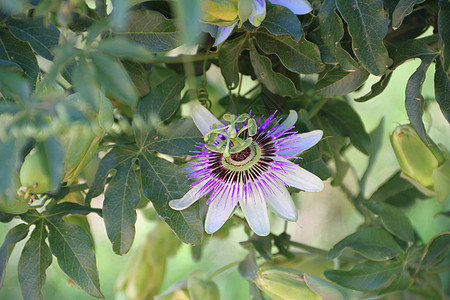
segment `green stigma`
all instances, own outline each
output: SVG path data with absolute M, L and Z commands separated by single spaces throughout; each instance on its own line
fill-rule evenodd
M 228 158 L 232 154 L 238 153 L 244 150 L 251 145 L 253 140 L 252 138 L 257 132 L 257 126 L 256 121 L 247 114 L 242 114 L 236 117 L 234 114 L 224 114 L 223 119 L 227 125 L 223 126 L 215 123 L 211 126 L 211 130 L 204 135 L 205 147 L 210 151 L 218 153 L 222 153 L 225 158 Z M 214 144 L 219 134 L 226 136 L 219 144 Z M 245 140 L 239 137 L 247 129 L 248 136 Z M 239 123 L 243 123 L 247 122 L 238 132 L 236 129 Z

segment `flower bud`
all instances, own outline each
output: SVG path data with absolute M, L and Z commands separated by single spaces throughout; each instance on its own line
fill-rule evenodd
M 274 299 L 306 299 L 310 300 L 317 299 L 321 299 L 318 295 L 311 291 L 307 286 L 304 280 L 304 276 L 302 274 L 290 272 L 285 269 L 278 267 L 261 267 L 258 271 L 258 275 L 255 283 L 261 290 Z
M 203 20 L 204 22 L 221 26 L 229 26 L 236 22 L 238 18 L 238 4 L 239 0 L 203 0 Z
M 391 136 L 391 143 L 403 174 L 405 177 L 414 183 L 417 183 L 426 188 L 425 190 L 433 190 L 433 180 L 432 176 L 433 172 L 444 160 L 442 153 L 435 143 L 430 140 L 430 145 L 425 145 L 411 125 L 399 125 L 393 132 Z

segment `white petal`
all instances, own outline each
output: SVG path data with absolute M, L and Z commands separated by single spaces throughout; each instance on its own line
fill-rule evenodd
M 227 198 L 228 193 L 226 189 L 223 190 L 217 198 L 216 200 L 209 204 L 208 211 L 206 215 L 205 226 L 205 230 L 208 234 L 212 234 L 222 227 L 223 225 L 228 219 L 232 213 L 236 203 L 235 199 Z
M 270 225 L 268 217 L 267 209 L 265 201 L 261 197 L 261 196 L 256 190 L 253 184 L 253 193 L 249 191 L 247 201 L 244 199 L 239 199 L 240 206 L 250 227 L 257 235 L 264 236 L 268 235 L 270 232 Z
M 217 124 L 221 124 L 219 120 L 207 109 L 204 107 L 199 103 L 195 103 L 192 108 L 192 117 L 195 124 L 203 136 L 211 130 L 211 126 L 215 123 Z
M 249 22 L 256 27 L 260 25 L 265 18 L 266 14 L 266 5 L 265 0 L 253 0 L 253 9 L 251 14 L 249 17 Z
M 324 187 L 323 181 L 320 178 L 306 170 L 291 162 L 281 157 L 277 157 L 273 158 L 285 163 L 284 171 L 286 171 L 286 173 L 279 172 L 275 173 L 283 180 L 286 185 L 295 187 L 302 190 L 306 191 L 315 192 L 322 191 Z
M 308 132 L 294 135 L 286 141 L 286 150 L 281 147 L 277 154 L 282 155 L 291 156 L 295 156 L 306 150 L 310 148 L 319 142 L 323 135 L 323 130 L 316 130 Z
M 198 193 L 200 189 L 204 186 L 207 181 L 202 182 L 204 183 L 197 184 L 180 199 L 170 201 L 169 204 L 170 207 L 175 210 L 182 210 L 187 208 L 190 206 L 206 193 L 205 192 L 201 193 Z
M 293 201 L 291 196 L 284 185 L 278 184 L 277 186 L 273 185 L 270 186 L 270 191 L 266 186 L 266 195 L 265 196 L 266 202 L 270 210 L 282 218 L 291 221 L 297 221 L 298 217 L 297 209 Z
M 291 10 L 294 14 L 299 15 L 301 15 L 309 13 L 312 9 L 312 7 L 308 1 L 304 0 L 268 0 L 273 4 L 280 5 L 285 7 Z
M 293 110 L 290 110 L 288 116 L 281 125 L 279 125 L 277 130 L 276 130 L 270 135 L 274 135 L 288 128 L 293 126 L 297 121 L 298 117 L 297 112 Z
M 226 40 L 231 34 L 237 23 L 232 24 L 234 25 L 226 26 L 218 26 L 218 29 L 215 37 L 216 39 L 216 40 L 213 46 L 216 46 L 220 44 Z

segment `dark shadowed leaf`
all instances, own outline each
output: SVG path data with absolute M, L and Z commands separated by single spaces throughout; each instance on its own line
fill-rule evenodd
M 252 44 L 250 55 L 250 59 L 256 75 L 259 81 L 266 86 L 266 88 L 271 92 L 283 96 L 295 97 L 298 93 L 294 84 L 290 79 L 280 73 L 274 72 L 272 69 L 272 64 L 269 58 L 265 56 L 260 55 Z
M 435 52 L 425 41 L 421 40 L 408 40 L 403 42 L 392 44 L 387 44 L 389 52 L 390 57 L 393 59 L 393 63 L 390 67 L 391 70 L 395 69 L 406 61 L 410 59 L 431 55 Z
M 389 19 L 386 16 L 383 6 L 382 0 L 336 0 L 337 8 L 348 25 L 349 32 L 353 39 L 352 43 L 355 54 L 367 70 L 374 75 L 382 75 L 388 67 L 389 63 L 388 53 L 383 43 L 383 39 L 387 32 Z
M 392 17 L 391 26 L 395 29 L 397 29 L 402 23 L 404 18 L 410 14 L 413 10 L 414 5 L 419 4 L 425 1 L 426 0 L 399 0 L 393 12 Z
M 438 16 L 438 31 L 442 42 L 443 42 L 444 46 L 442 54 L 443 60 L 443 68 L 446 73 L 450 73 L 450 2 L 445 0 L 439 0 L 439 6 L 440 8 Z
M 424 80 L 425 80 L 426 72 L 430 64 L 434 57 L 432 56 L 426 56 L 422 61 L 420 65 L 417 69 L 411 76 L 408 80 L 405 93 L 405 103 L 407 114 L 411 124 L 421 139 L 425 144 L 428 144 L 428 140 L 425 128 L 422 119 L 423 114 L 424 110 L 424 104 L 425 100 L 422 94 L 422 88 Z
M 190 151 L 199 150 L 195 147 L 197 142 L 203 142 L 202 136 L 192 120 L 191 118 L 175 121 L 166 126 L 159 127 L 156 132 L 153 132 L 151 136 L 147 140 L 145 146 L 148 150 L 153 150 L 162 153 L 174 156 L 183 156 L 188 155 Z
M 248 35 L 243 35 L 233 40 L 227 40 L 220 48 L 218 54 L 219 65 L 221 70 L 221 72 L 229 89 L 234 89 L 238 87 L 239 77 L 238 60 L 248 38 Z
M 16 244 L 27 236 L 29 230 L 29 226 L 25 224 L 20 224 L 9 230 L 1 247 L 0 248 L 0 288 L 2 287 L 4 280 L 6 272 L 6 266 L 13 250 Z
M 98 81 L 103 85 L 109 93 L 118 100 L 128 105 L 133 106 L 137 105 L 138 94 L 136 89 L 124 67 L 117 61 L 108 56 L 97 53 L 91 53 L 91 58 L 94 66 Z
M 15 38 L 7 29 L 3 28 L 0 31 L 0 59 L 11 61 L 17 64 L 22 68 L 29 79 L 33 85 L 35 85 L 39 71 L 39 67 L 35 55 L 32 50 L 28 43 L 27 43 Z
M 129 159 L 114 167 L 116 171 L 105 192 L 105 199 L 103 203 L 103 216 L 108 237 L 112 243 L 113 251 L 117 254 L 123 255 L 127 253 L 133 244 L 135 232 L 136 214 L 136 208 L 140 198 L 138 180 L 134 168 L 134 159 Z
M 261 24 L 261 26 L 266 28 L 271 34 L 276 35 L 289 34 L 293 39 L 297 41 L 301 39 L 302 33 L 302 26 L 298 18 L 292 11 L 285 7 L 280 5 L 272 5 L 266 2 L 267 6 L 266 17 Z
M 323 68 L 319 50 L 317 46 L 303 38 L 299 41 L 295 41 L 288 35 L 281 35 L 275 36 L 270 34 L 266 31 L 258 30 L 255 35 L 255 41 L 259 48 L 264 52 L 268 54 L 276 54 L 286 68 L 294 72 L 308 74 L 320 72 Z
M 368 227 L 358 231 L 348 236 L 339 242 L 329 251 L 328 258 L 332 259 L 340 256 L 345 248 L 350 248 L 367 258 L 376 261 L 383 261 L 391 259 L 403 251 L 390 234 L 381 228 L 375 227 Z
M 343 22 L 336 12 L 335 0 L 327 0 L 323 2 L 318 15 L 320 24 L 320 31 L 323 42 L 330 52 L 330 53 L 336 60 L 341 65 L 342 69 L 349 71 L 358 69 L 358 63 L 353 59 L 351 55 L 340 46 L 340 42 L 344 34 Z
M 400 239 L 409 242 L 414 242 L 414 231 L 411 222 L 404 212 L 398 208 L 389 204 L 379 202 L 377 203 L 365 203 L 364 205 L 372 212 L 380 217 L 382 223 L 386 230 Z
M 42 219 L 35 223 L 36 226 L 24 247 L 18 264 L 18 275 L 22 293 L 24 299 L 43 299 L 42 288 L 44 286 L 46 279 L 46 269 L 52 264 L 52 255 L 46 240 L 48 234 L 44 224 L 44 220 Z
M 449 250 L 450 252 L 450 231 L 445 231 L 433 237 L 433 238 L 428 244 L 425 251 L 425 255 L 423 261 L 424 264 L 427 269 L 438 266 L 448 255 Z
M 403 267 L 401 263 L 388 261 L 386 262 L 381 262 L 367 261 L 356 265 L 350 271 L 342 270 L 326 270 L 324 274 L 326 278 L 335 282 L 344 287 L 352 289 L 365 291 L 366 290 L 374 290 L 386 287 L 392 283 L 397 278 L 401 276 Z
M 387 69 L 386 74 L 384 74 L 380 79 L 380 80 L 371 87 L 371 91 L 369 92 L 365 95 L 361 97 L 354 99 L 355 101 L 360 102 L 364 102 L 369 100 L 381 94 L 385 89 L 389 83 L 390 80 L 392 76 L 393 72 Z
M 148 151 L 142 151 L 139 156 L 139 163 L 141 171 L 141 175 L 142 187 L 145 197 L 152 201 L 154 207 L 159 216 L 170 226 L 175 233 L 183 242 L 195 245 L 201 243 L 203 232 L 202 221 L 199 214 L 199 207 L 197 203 L 182 211 L 177 211 L 170 208 L 168 204 L 170 200 L 179 199 L 188 191 L 190 187 L 184 171 L 179 167 L 164 159 L 157 157 Z
M 48 239 L 50 244 L 50 248 L 53 254 L 57 257 L 58 263 L 62 270 L 81 288 L 90 295 L 99 298 L 104 298 L 100 290 L 100 284 L 95 255 L 93 247 L 93 242 L 89 234 L 76 224 L 64 221 L 57 217 L 46 218 L 46 224 L 49 230 L 49 235 Z
M 23 41 L 29 42 L 35 52 L 48 60 L 53 60 L 54 54 L 53 56 L 52 48 L 58 45 L 60 32 L 56 27 L 50 24 L 48 25 L 44 24 L 44 18 L 38 17 L 34 18 L 20 20 L 11 18 L 6 21 L 8 28 L 15 37 Z
M 150 90 L 149 84 L 148 73 L 146 69 L 144 68 L 142 64 L 131 60 L 122 60 L 122 65 L 124 66 L 128 73 L 139 94 L 140 98 L 141 97 L 148 94 Z
M 345 95 L 357 89 L 368 79 L 369 73 L 362 67 L 356 70 L 357 71 L 348 72 L 338 67 L 336 67 L 325 74 L 317 83 L 315 87 L 316 91 L 321 95 L 328 98 Z
M 444 116 L 450 124 L 450 75 L 444 71 L 441 59 L 439 57 L 436 61 L 436 68 L 434 80 L 435 97 L 438 104 Z
M 359 116 L 351 106 L 345 102 L 340 100 L 330 99 L 322 109 L 333 129 L 340 135 L 350 137 L 352 144 L 360 151 L 365 154 L 369 154 L 371 145 L 370 137 L 366 131 L 362 122 Z
M 179 36 L 179 32 L 175 25 L 175 21 L 167 19 L 159 12 L 151 10 L 134 10 L 129 13 L 129 22 L 128 27 L 125 31 L 120 33 L 121 35 L 145 46 L 152 52 L 165 52 L 173 49 L 177 47 L 181 44 L 181 40 Z

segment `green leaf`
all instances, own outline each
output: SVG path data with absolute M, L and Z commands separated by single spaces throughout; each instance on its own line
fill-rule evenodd
M 99 87 L 97 83 L 95 71 L 92 65 L 84 59 L 80 59 L 73 69 L 72 78 L 74 87 L 79 93 L 81 97 L 93 110 L 97 110 L 99 105 L 100 97 L 100 92 Z
M 16 226 L 9 230 L 0 248 L 0 289 L 2 286 L 5 278 L 6 270 L 6 266 L 13 250 L 16 244 L 23 239 L 28 235 L 29 226 L 23 223 Z
M 96 48 L 100 51 L 110 55 L 114 57 L 132 59 L 136 61 L 144 61 L 151 60 L 154 56 L 142 45 L 122 37 L 115 37 L 102 40 Z
M 169 208 L 168 201 L 181 198 L 190 188 L 186 175 L 182 169 L 166 160 L 155 156 L 149 152 L 144 151 L 139 154 L 139 159 L 142 187 L 145 197 L 152 201 L 154 207 L 159 216 L 172 228 L 180 240 L 186 243 L 196 245 L 201 243 L 203 232 L 202 221 L 199 214 L 199 207 L 197 203 L 182 211 L 177 211 Z
M 353 290 L 348 289 L 326 280 L 315 276 L 310 275 L 305 273 L 304 276 L 305 282 L 309 288 L 317 294 L 324 299 L 331 300 L 353 300 L 362 299 L 361 293 Z
M 447 74 L 450 73 L 450 5 L 449 1 L 445 0 L 439 0 L 439 9 L 437 25 L 438 25 L 438 30 L 441 40 L 444 45 L 442 52 L 443 61 L 442 65 L 444 70 Z
M 15 71 L 5 67 L 1 65 L 0 70 L 0 88 L 5 96 L 12 96 L 18 98 L 18 101 L 26 101 L 29 99 L 31 92 L 30 82 L 27 80 L 21 71 Z M 10 61 L 0 59 L 0 62 L 8 62 Z M 18 66 L 17 64 L 13 63 L 14 64 Z
M 90 187 L 85 199 L 85 203 L 88 204 L 90 203 L 91 199 L 103 193 L 106 182 L 107 177 L 110 172 L 117 166 L 124 163 L 129 160 L 133 158 L 138 150 L 137 148 L 133 149 L 128 149 L 121 147 L 115 147 L 103 157 L 97 169 L 94 180 Z
M 140 97 L 147 95 L 150 91 L 148 71 L 145 69 L 141 63 L 135 62 L 131 60 L 122 60 L 122 65 L 124 66 L 128 73 L 139 94 L 139 98 Z
M 428 243 L 424 253 L 423 263 L 424 263 L 426 269 L 431 269 L 429 268 L 435 267 L 442 263 L 443 260 L 448 257 L 447 253 L 449 252 L 450 248 L 450 231 L 446 231 L 440 233 L 432 238 L 429 243 Z
M 151 10 L 134 10 L 129 13 L 129 19 L 130 21 L 127 30 L 119 34 L 145 46 L 152 52 L 166 52 L 175 48 L 182 44 L 179 36 L 179 32 L 175 25 L 175 21 L 166 19 L 161 13 Z
M 421 57 L 429 55 L 433 55 L 434 51 L 424 40 L 409 40 L 393 44 L 387 44 L 389 52 L 390 57 L 393 59 L 393 63 L 390 67 L 391 70 L 395 69 L 406 61 L 414 58 Z
M 103 205 L 103 216 L 108 237 L 112 244 L 114 253 L 122 255 L 127 254 L 133 243 L 135 234 L 136 212 L 136 208 L 140 199 L 138 180 L 134 168 L 134 159 L 129 159 L 114 167 L 117 171 L 107 187 L 105 194 L 105 199 Z
M 175 7 L 176 19 L 181 30 L 179 33 L 179 39 L 183 41 L 183 44 L 191 45 L 195 45 L 198 41 L 200 36 L 201 28 L 200 23 L 202 8 L 203 1 L 199 0 L 176 0 L 173 4 Z
M 347 23 L 349 32 L 352 37 L 352 46 L 356 55 L 363 65 L 371 74 L 378 75 L 382 75 L 385 71 L 390 63 L 387 51 L 383 43 L 383 39 L 387 32 L 389 19 L 386 16 L 383 6 L 382 0 L 336 0 L 337 7 L 343 18 Z
M 45 166 L 48 167 L 45 169 L 49 170 L 51 190 L 56 190 L 60 185 L 63 175 L 63 150 L 60 142 L 55 138 L 52 137 L 42 142 L 38 142 L 36 146 L 37 150 L 40 154 Z
M 327 0 L 322 3 L 318 16 L 320 24 L 320 31 L 322 39 L 325 45 L 331 54 L 345 71 L 354 71 L 358 69 L 359 65 L 353 58 L 350 54 L 341 47 L 340 42 L 344 34 L 343 23 L 341 19 L 336 12 L 335 0 Z
M 298 41 L 294 41 L 289 35 L 279 35 L 277 36 L 270 34 L 266 31 L 258 30 L 255 35 L 255 41 L 259 48 L 264 52 L 268 54 L 276 54 L 286 68 L 293 72 L 306 74 L 319 73 L 323 68 L 319 50 L 317 46 L 303 38 Z
M 241 53 L 248 39 L 248 35 L 244 34 L 235 39 L 231 40 L 226 40 L 224 44 L 220 48 L 218 52 L 218 57 L 220 69 L 226 83 L 229 89 L 234 89 L 238 87 L 239 79 L 239 74 L 238 61 Z
M 18 264 L 18 276 L 22 294 L 24 299 L 44 299 L 42 292 L 42 289 L 45 283 L 46 277 L 46 269 L 52 264 L 52 255 L 46 241 L 47 235 L 47 230 L 44 225 L 44 220 L 42 219 L 35 223 L 36 226 L 24 247 Z
M 117 31 L 121 31 L 125 29 L 128 22 L 128 12 L 130 4 L 129 1 L 123 0 L 112 0 L 113 11 L 112 11 L 110 19 L 112 28 Z
M 195 300 L 214 300 L 219 299 L 219 290 L 217 285 L 212 281 L 208 280 L 207 276 L 203 270 L 197 270 L 190 273 L 188 277 L 187 285 L 189 293 L 190 299 Z
M 414 242 L 414 231 L 411 222 L 404 212 L 398 208 L 389 204 L 380 202 L 376 203 L 365 203 L 364 205 L 373 213 L 379 216 L 383 225 L 387 231 L 394 235 L 400 239 L 409 242 Z
M 294 84 L 290 79 L 280 73 L 274 72 L 272 69 L 272 64 L 269 58 L 266 57 L 259 54 L 252 43 L 251 44 L 250 59 L 256 75 L 259 81 L 266 86 L 266 88 L 271 92 L 283 96 L 295 97 L 298 93 Z
M 58 263 L 62 270 L 82 289 L 91 296 L 99 298 L 105 298 L 100 290 L 100 284 L 98 272 L 96 265 L 96 260 L 93 246 L 93 242 L 89 234 L 80 227 L 74 223 L 66 222 L 59 218 L 55 217 L 46 219 L 46 224 L 49 230 L 49 235 L 48 239 L 50 244 L 50 248 L 53 254 L 57 257 Z
M 106 90 L 111 93 L 113 97 L 125 104 L 133 106 L 137 105 L 138 95 L 137 91 L 124 67 L 117 61 L 107 56 L 96 53 L 91 53 L 90 56 L 95 67 L 95 72 L 96 72 L 98 81 L 105 86 Z
M 375 290 L 386 287 L 392 283 L 397 278 L 401 276 L 403 267 L 400 262 L 393 262 L 389 261 L 385 262 L 379 262 L 368 261 L 355 265 L 350 271 L 342 270 L 326 270 L 324 274 L 325 277 L 335 282 L 344 287 L 356 290 L 360 290 L 364 291 L 369 290 Z
M 354 100 L 358 102 L 364 102 L 369 100 L 381 94 L 385 89 L 389 83 L 392 76 L 393 72 L 389 70 L 387 70 L 385 74 L 380 78 L 380 80 L 371 87 L 371 91 L 369 92 L 365 95 L 355 99 Z
M 346 95 L 351 92 L 354 91 L 364 84 L 370 74 L 362 67 L 356 70 L 357 71 L 348 72 L 338 67 L 331 70 L 324 75 L 316 84 L 315 89 L 318 93 L 324 97 L 329 98 Z
M 190 151 L 198 150 L 195 143 L 203 142 L 202 136 L 192 120 L 191 118 L 174 121 L 167 126 L 160 126 L 155 133 L 154 131 L 147 141 L 145 147 L 149 150 L 155 151 L 173 156 L 183 156 L 188 155 Z
M 424 198 L 424 195 L 417 190 L 409 181 L 401 177 L 401 172 L 399 171 L 394 174 L 385 182 L 381 185 L 377 189 L 368 200 L 370 202 L 394 202 L 399 204 L 406 203 L 412 200 L 419 198 Z
M 405 103 L 407 114 L 411 124 L 421 139 L 425 144 L 429 144 L 425 128 L 422 119 L 424 108 L 425 100 L 422 94 L 422 88 L 424 80 L 425 80 L 426 72 L 430 64 L 434 57 L 432 56 L 426 56 L 422 61 L 420 65 L 417 69 L 411 76 L 408 80 L 405 93 Z
M 0 59 L 7 60 L 11 61 L 18 64 L 22 68 L 29 79 L 33 85 L 35 85 L 39 72 L 39 67 L 35 56 L 31 48 L 28 43 L 21 41 L 17 39 L 6 29 L 2 28 L 0 31 Z
M 261 26 L 266 28 L 268 31 L 274 35 L 278 35 L 289 34 L 296 41 L 300 40 L 302 36 L 302 26 L 298 18 L 292 11 L 285 7 L 280 5 L 273 5 L 267 2 L 266 3 L 266 17 L 261 24 Z
M 333 129 L 340 135 L 350 137 L 352 144 L 361 152 L 368 155 L 371 148 L 371 144 L 370 137 L 367 133 L 359 116 L 351 106 L 345 102 L 340 100 L 329 99 L 321 111 L 324 113 Z
M 19 20 L 11 18 L 7 19 L 6 24 L 13 35 L 22 41 L 29 42 L 34 51 L 46 59 L 52 61 L 54 56 L 52 50 L 52 48 L 58 45 L 60 32 L 56 27 L 50 24 L 47 27 L 44 23 L 44 17 L 38 17 L 36 18 L 32 18 Z
M 244 278 L 248 280 L 253 281 L 257 279 L 258 277 L 258 266 L 256 262 L 256 260 L 254 256 L 254 251 L 251 251 L 246 257 L 246 258 L 239 263 L 238 270 L 240 275 Z
M 391 26 L 392 26 L 394 30 L 398 29 L 402 23 L 404 18 L 410 14 L 413 10 L 414 5 L 419 4 L 425 1 L 426 0 L 399 0 L 393 12 L 392 17 Z
M 350 248 L 368 259 L 375 261 L 383 261 L 391 259 L 403 251 L 390 234 L 381 228 L 375 227 L 367 227 L 348 236 L 333 246 L 328 255 L 328 259 L 333 259 L 341 255 L 345 248 Z
M 12 204 L 16 193 L 17 184 L 15 184 L 14 178 L 16 173 L 19 162 L 19 156 L 21 148 L 21 143 L 13 138 L 9 138 L 11 139 L 4 141 L 0 138 L 0 209 L 5 211 L 2 206 L 8 207 Z M 24 207 L 25 211 L 18 211 L 17 213 L 23 213 L 28 209 Z M 7 211 L 11 213 L 16 213 L 12 211 L 11 211 Z
M 102 210 L 97 208 L 93 208 L 86 206 L 81 205 L 77 203 L 67 202 L 63 202 L 52 206 L 48 206 L 46 210 L 46 217 L 62 217 L 68 215 L 86 215 L 92 212 L 94 212 L 102 216 Z M 62 190 L 63 190 L 67 187 L 63 187 Z
M 253 246 L 257 252 L 258 253 L 267 261 L 273 261 L 272 256 L 271 250 L 272 246 L 272 238 L 269 236 L 262 236 L 254 235 L 249 238 L 249 239 L 245 244 L 250 243 L 248 244 L 254 245 Z
M 438 57 L 436 61 L 436 67 L 434 81 L 435 98 L 444 116 L 450 124 L 450 75 L 445 72 L 440 57 Z
M 450 181 L 450 160 L 447 160 L 447 161 L 437 168 L 433 170 L 432 176 L 434 188 L 434 191 L 435 189 L 437 200 L 444 204 L 450 194 L 450 185 L 448 184 Z

